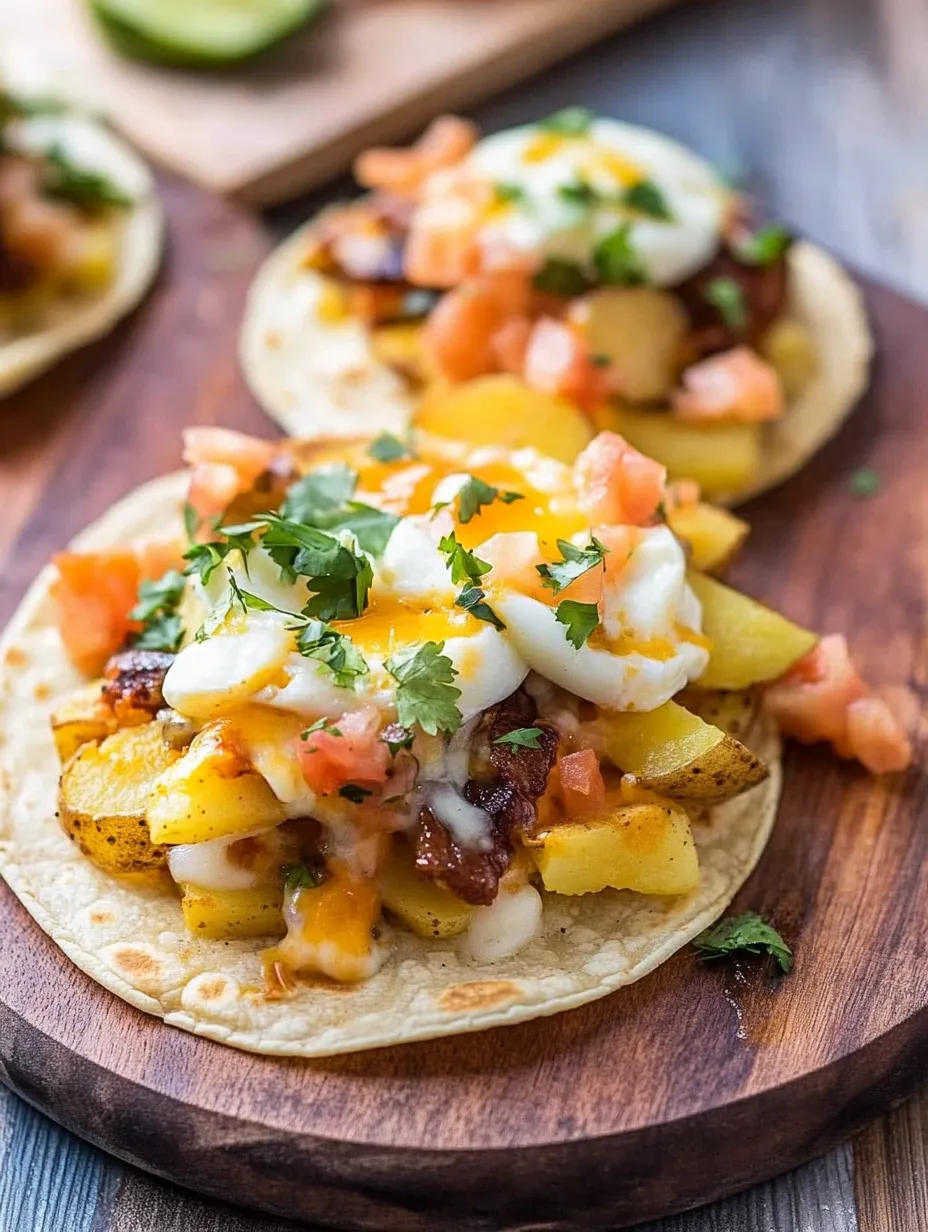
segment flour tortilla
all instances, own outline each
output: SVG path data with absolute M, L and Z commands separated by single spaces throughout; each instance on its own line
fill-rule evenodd
M 266 260 L 251 287 L 240 339 L 240 358 L 246 381 L 267 412 L 291 435 L 306 438 L 401 432 L 413 417 L 416 400 L 399 376 L 373 356 L 366 326 L 357 318 L 328 324 L 319 321 L 313 309 L 325 284 L 319 273 L 301 266 L 312 222 L 299 229 Z M 858 287 L 835 259 L 812 243 L 798 242 L 789 249 L 787 314 L 805 327 L 814 341 L 818 370 L 781 419 L 766 430 L 761 470 L 756 483 L 725 503 L 739 503 L 774 487 L 795 473 L 839 428 L 867 386 L 872 340 Z
M 98 297 L 61 299 L 51 304 L 41 328 L 33 332 L 8 336 L 0 326 L 0 397 L 10 393 L 49 368 L 69 352 L 86 345 L 109 332 L 141 300 L 157 272 L 163 244 L 163 215 L 151 173 L 145 163 L 109 129 L 88 117 L 76 113 L 40 115 L 22 123 L 27 147 L 40 150 L 59 142 L 80 165 L 106 174 L 136 202 L 117 216 L 115 225 L 119 228 L 119 258 L 114 280 Z
M 178 899 L 167 891 L 126 884 L 96 869 L 65 836 L 55 819 L 59 766 L 49 728 L 48 715 L 82 680 L 67 661 L 54 624 L 48 589 L 54 573 L 47 567 L 30 589 L 0 645 L 0 873 L 36 920 L 78 967 L 129 1003 L 178 1027 L 245 1050 L 278 1055 L 322 1056 L 465 1032 L 542 1017 L 592 1001 L 645 976 L 722 914 L 761 856 L 774 820 L 781 783 L 779 740 L 766 726 L 751 743 L 771 768 L 769 780 L 692 825 L 703 873 L 698 892 L 668 900 L 612 890 L 579 899 L 545 894 L 543 934 L 514 957 L 495 964 L 476 964 L 461 957 L 453 941 L 425 941 L 397 928 L 394 955 L 374 978 L 357 986 L 304 985 L 287 1001 L 262 1000 L 261 941 L 204 941 L 185 933 Z M 185 478 L 176 474 L 147 485 L 116 506 L 75 542 L 85 550 L 131 541 L 178 522 Z

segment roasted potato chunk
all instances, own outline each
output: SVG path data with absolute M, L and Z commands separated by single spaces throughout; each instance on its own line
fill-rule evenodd
M 609 887 L 632 890 L 645 894 L 674 895 L 689 892 L 699 884 L 698 857 L 686 812 L 678 805 L 666 801 L 616 806 L 599 817 L 559 825 L 537 836 L 537 844 L 531 848 L 546 890 L 567 895 L 594 893 Z
M 806 328 L 795 319 L 784 317 L 774 322 L 761 340 L 760 352 L 776 370 L 788 399 L 796 398 L 815 375 L 818 365 L 814 341 Z
M 103 680 L 97 680 L 74 693 L 54 711 L 51 717 L 51 726 L 54 740 L 61 764 L 65 765 L 84 743 L 98 743 L 117 730 L 118 724 L 112 709 L 104 702 L 102 696 Z
M 665 291 L 644 287 L 605 287 L 576 300 L 570 307 L 570 319 L 582 329 L 591 353 L 607 357 L 615 366 L 624 396 L 631 402 L 666 401 L 676 383 L 684 337 L 688 327 L 688 317 L 677 296 Z
M 283 886 L 282 881 L 275 884 L 267 884 L 245 889 L 216 891 L 184 884 L 181 905 L 187 930 L 196 936 L 212 940 L 227 940 L 257 937 L 281 937 L 287 932 L 282 914 Z
M 429 938 L 442 938 L 456 935 L 465 932 L 476 909 L 438 885 L 432 879 L 422 876 L 415 870 L 411 851 L 405 843 L 398 842 L 394 845 L 382 876 L 383 905 L 416 935 Z
M 691 570 L 688 579 L 703 607 L 703 632 L 712 642 L 709 664 L 697 683 L 701 689 L 738 690 L 776 679 L 815 646 L 819 635 L 800 627 L 773 610 L 712 578 Z
M 667 412 L 634 410 L 619 406 L 599 415 L 598 427 L 615 429 L 637 449 L 666 466 L 670 480 L 694 479 L 709 498 L 737 493 L 751 486 L 759 472 L 761 453 L 761 425 L 756 423 L 687 424 L 675 419 Z
M 371 343 L 374 354 L 382 363 L 392 368 L 402 376 L 416 385 L 423 386 L 437 379 L 438 375 L 428 353 L 422 344 L 423 327 L 421 321 L 392 323 L 377 326 L 372 330 Z
M 106 737 L 100 744 L 86 743 L 68 763 L 61 778 L 59 797 L 60 820 L 65 830 L 88 858 L 104 871 L 121 874 L 144 872 L 165 865 L 165 848 L 150 841 L 146 816 L 146 807 L 150 792 L 159 775 L 169 769 L 180 755 L 164 743 L 157 721 L 140 726 L 121 729 Z
M 415 425 L 421 431 L 465 442 L 473 446 L 496 445 L 509 449 L 531 446 L 543 454 L 570 464 L 595 435 L 591 422 L 579 409 L 561 398 L 533 390 L 516 376 L 503 374 L 480 377 L 454 386 L 438 386 L 426 392 L 416 414 Z
M 224 836 L 278 825 L 285 818 L 283 810 L 264 778 L 255 772 L 245 754 L 239 734 L 227 719 L 210 722 L 195 738 L 185 754 L 166 769 L 155 782 L 148 803 L 147 814 L 152 842 L 176 844 L 197 843 Z
M 620 770 L 634 775 L 641 786 L 665 796 L 708 804 L 730 799 L 762 781 L 769 773 L 764 763 L 735 738 L 672 701 L 650 712 L 624 712 L 600 716 L 599 725 L 604 735 L 607 756 Z
M 673 509 L 668 514 L 668 523 L 675 534 L 689 547 L 692 566 L 702 572 L 715 573 L 723 571 L 735 556 L 749 533 L 749 525 L 726 509 L 700 502 Z
M 751 689 L 736 691 L 688 689 L 675 698 L 684 708 L 725 733 L 743 740 L 754 725 L 759 711 L 759 696 L 757 691 Z

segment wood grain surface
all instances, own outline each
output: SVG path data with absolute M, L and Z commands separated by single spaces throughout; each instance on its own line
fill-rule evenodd
M 737 167 L 780 214 L 875 274 L 928 298 L 928 167 L 923 156 L 928 143 L 927 13 L 920 0 L 784 0 L 773 6 L 756 0 L 707 0 L 655 19 L 485 108 L 481 116 L 493 126 L 579 100 L 674 133 L 729 167 Z M 928 1227 L 928 1095 L 922 1094 L 843 1148 L 808 1166 L 722 1203 L 649 1226 L 648 1232 L 887 1232 L 915 1232 Z M 0 1092 L 0 1230 L 134 1229 L 270 1230 L 285 1226 L 275 1219 L 243 1214 L 154 1180 L 83 1145 L 23 1105 Z M 0 526 L 0 554 L 28 516 L 40 486 L 93 422 L 93 399 L 87 396 L 81 420 L 72 397 L 55 407 L 45 382 L 25 401 L 15 432 L 0 412 L 0 471 L 5 517 Z M 72 361 L 67 369 L 68 390 L 98 390 L 136 331 L 159 327 L 147 310 L 121 332 L 115 359 L 105 346 Z M 208 227 L 198 244 L 183 245 L 183 260 L 195 262 L 213 240 Z M 177 460 L 174 438 L 165 441 L 148 471 Z M 234 245 L 253 243 L 253 237 L 221 250 L 216 265 L 234 262 Z M 212 386 L 232 380 L 233 367 L 219 364 Z M 208 355 L 208 337 L 202 330 L 192 345 Z M 8 595 L 27 579 L 12 579 Z
M 105 112 L 154 160 L 206 187 L 256 204 L 282 199 L 345 171 L 355 153 L 368 144 L 407 137 L 437 113 L 470 104 L 673 0 L 431 0 L 334 0 L 322 19 L 257 62 L 220 74 L 181 73 L 128 62 L 110 51 L 88 15 L 84 0 L 5 0 L 0 7 L 0 63 L 16 80 L 28 78 L 63 89 Z

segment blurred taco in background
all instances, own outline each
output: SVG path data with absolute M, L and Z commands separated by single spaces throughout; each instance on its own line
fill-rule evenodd
M 411 419 L 428 431 L 484 443 L 531 445 L 569 462 L 600 428 L 611 428 L 667 466 L 672 479 L 693 478 L 713 500 L 744 500 L 793 474 L 837 429 L 865 387 L 872 344 L 858 290 L 833 257 L 773 225 L 754 225 L 744 202 L 703 159 L 657 133 L 571 107 L 542 121 L 480 138 L 470 122 L 442 116 L 411 149 L 371 149 L 356 160 L 356 178 L 370 195 L 326 210 L 283 244 L 268 260 L 253 285 L 240 342 L 245 377 L 268 412 L 295 436 L 401 430 Z
M 140 301 L 156 273 L 162 246 L 163 218 L 151 175 L 144 162 L 105 126 L 56 102 L 16 96 L 0 88 L 0 395 L 7 394 L 53 365 L 59 358 L 105 334 Z

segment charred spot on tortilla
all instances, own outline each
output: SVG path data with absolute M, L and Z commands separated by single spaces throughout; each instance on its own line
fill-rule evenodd
M 461 1013 L 468 1014 L 500 1007 L 523 999 L 523 993 L 518 984 L 503 980 L 488 980 L 461 983 L 445 989 L 437 998 L 438 1007 L 448 1013 Z

